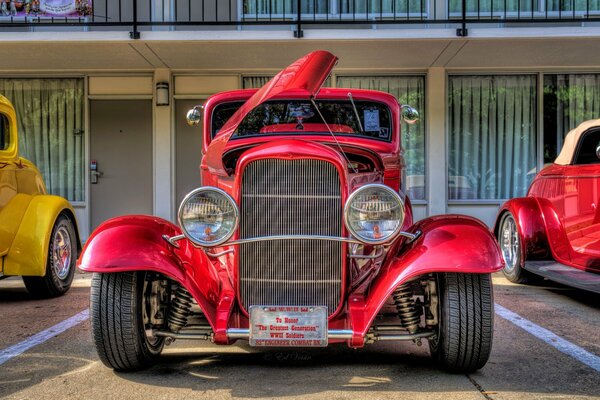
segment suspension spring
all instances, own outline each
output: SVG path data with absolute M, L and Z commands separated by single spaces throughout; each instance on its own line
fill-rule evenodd
M 188 322 L 188 318 L 191 313 L 191 309 L 193 298 L 186 289 L 179 285 L 176 290 L 170 306 L 168 317 L 168 326 L 171 331 L 175 333 L 179 332 Z
M 414 334 L 418 331 L 421 318 L 412 295 L 411 285 L 406 283 L 399 286 L 392 295 L 398 314 L 403 326 L 407 329 L 410 334 Z

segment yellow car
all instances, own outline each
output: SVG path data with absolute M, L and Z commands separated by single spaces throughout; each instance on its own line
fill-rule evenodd
M 18 142 L 16 113 L 11 103 L 0 94 L 0 279 L 10 276 L 22 276 L 25 284 L 31 295 L 35 297 L 54 297 L 64 294 L 70 287 L 74 276 L 76 258 L 81 246 L 78 234 L 74 210 L 70 203 L 64 198 L 47 194 L 42 176 L 34 164 L 18 155 Z

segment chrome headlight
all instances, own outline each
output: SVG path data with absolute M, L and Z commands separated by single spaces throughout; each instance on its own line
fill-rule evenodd
M 404 203 L 397 192 L 384 185 L 378 184 L 369 184 L 358 189 L 350 195 L 345 205 L 344 216 L 346 226 L 352 235 L 362 242 L 369 244 L 382 244 L 391 241 L 397 236 L 401 229 L 405 215 Z
M 178 216 L 179 223 L 185 236 L 194 243 L 198 245 L 208 247 L 220 245 L 228 240 L 234 233 L 237 227 L 239 218 L 239 214 L 237 206 L 232 198 L 222 190 L 214 187 L 203 187 L 194 190 L 187 195 L 180 205 Z

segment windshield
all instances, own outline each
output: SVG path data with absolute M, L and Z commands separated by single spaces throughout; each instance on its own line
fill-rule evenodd
M 304 100 L 276 100 L 259 105 L 246 116 L 231 139 L 254 136 L 290 134 L 329 134 L 327 127 L 310 101 Z M 391 121 L 390 112 L 387 106 L 379 102 L 355 100 L 356 112 L 349 100 L 321 100 L 315 101 L 333 134 L 342 135 L 362 136 L 387 141 L 391 141 Z M 218 105 L 214 109 L 212 117 L 212 137 L 214 137 L 225 123 L 244 102 L 232 102 Z

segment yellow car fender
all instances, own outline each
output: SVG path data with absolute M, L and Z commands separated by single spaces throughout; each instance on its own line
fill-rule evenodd
M 11 247 L 4 261 L 4 275 L 33 276 L 44 276 L 46 272 L 46 265 L 50 240 L 55 222 L 60 214 L 64 213 L 72 222 L 76 232 L 78 232 L 74 210 L 70 203 L 62 197 L 50 195 L 33 195 L 25 213 Z M 79 236 L 77 237 L 77 248 L 81 248 Z

